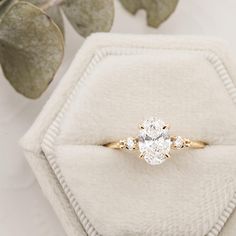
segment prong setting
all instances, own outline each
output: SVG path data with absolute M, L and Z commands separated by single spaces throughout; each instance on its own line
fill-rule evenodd
M 163 128 L 164 129 L 170 129 L 170 123 L 169 125 L 168 123 L 164 125 Z
M 138 125 L 139 129 L 144 129 L 144 128 L 143 124 L 140 124 Z
M 166 153 L 168 154 L 165 154 L 166 159 L 169 159 L 171 157 L 170 153 Z
M 119 145 L 121 149 L 124 149 L 125 147 L 125 140 L 120 140 Z
M 143 160 L 144 158 L 145 153 L 141 153 L 139 156 L 139 159 Z

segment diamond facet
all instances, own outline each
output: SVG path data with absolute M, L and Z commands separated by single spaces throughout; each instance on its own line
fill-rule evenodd
M 139 149 L 142 155 L 143 155 L 146 162 L 152 165 L 156 165 L 160 164 L 166 160 L 166 158 L 169 154 L 171 146 L 171 141 L 168 128 L 165 123 L 161 120 L 156 118 L 151 118 L 149 119 L 144 121 L 142 125 L 143 129 L 140 130 L 139 135 L 139 139 L 138 143 L 139 145 Z

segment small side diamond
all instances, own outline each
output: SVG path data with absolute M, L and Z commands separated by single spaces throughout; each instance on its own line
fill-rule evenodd
M 176 149 L 180 149 L 184 147 L 184 144 L 185 142 L 183 138 L 179 136 L 177 136 L 173 143 L 173 144 Z
M 127 139 L 126 143 L 126 147 L 128 150 L 132 150 L 135 149 L 135 139 L 131 137 L 130 137 L 128 138 Z

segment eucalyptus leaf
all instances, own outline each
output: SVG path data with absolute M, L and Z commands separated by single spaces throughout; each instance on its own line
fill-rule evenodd
M 52 6 L 54 7 L 50 7 L 47 11 L 46 9 L 46 12 L 52 19 L 57 25 L 60 29 L 64 36 L 64 26 L 62 14 L 61 15 L 60 8 L 57 6 Z
M 38 8 L 31 4 L 26 2 L 19 2 L 12 5 L 3 18 L 0 24 L 0 61 L 4 74 L 13 87 L 20 93 L 29 98 L 37 98 L 44 92 L 53 78 L 63 58 L 63 37 L 59 29 L 47 15 Z
M 9 7 L 13 4 L 14 0 L 0 0 L 0 19 L 2 17 Z
M 119 0 L 122 4 L 130 13 L 135 14 L 138 10 L 143 9 L 146 11 L 148 25 L 153 27 L 156 28 L 172 14 L 177 6 L 178 0 Z
M 36 6 L 40 8 L 40 9 L 45 11 L 52 19 L 57 25 L 60 29 L 64 36 L 64 26 L 62 14 L 61 14 L 59 6 L 56 3 L 58 2 L 56 1 L 55 0 L 55 5 L 50 6 L 52 5 L 49 4 L 53 1 L 51 0 L 24 0 L 22 1 L 31 3 Z M 42 9 L 47 5 L 49 6 L 47 7 L 45 8 L 47 9 Z M 23 0 L 19 0 L 21 1 Z
M 65 0 L 61 5 L 64 12 L 66 16 L 77 32 L 81 35 L 85 37 L 94 32 L 104 32 L 109 31 L 112 25 L 114 16 L 114 4 L 113 0 Z

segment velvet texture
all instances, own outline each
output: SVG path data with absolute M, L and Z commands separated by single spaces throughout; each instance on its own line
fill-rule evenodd
M 235 105 L 236 101 L 235 72 L 222 43 L 215 40 L 189 37 L 147 36 L 130 36 L 98 34 L 90 37 L 76 57 L 71 67 L 35 123 L 23 140 L 22 144 L 42 187 L 55 209 L 69 235 L 218 235 L 234 210 L 236 202 L 236 156 L 236 114 Z M 136 158 L 137 154 L 113 150 L 99 146 L 101 144 L 137 134 L 137 123 L 150 116 L 157 116 L 171 124 L 171 134 L 208 141 L 210 145 L 206 149 L 173 151 L 172 158 L 160 166 L 151 166 Z M 52 168 L 45 171 L 52 177 L 41 177 L 43 168 L 37 168 L 31 159 L 40 159 Z M 235 231 L 230 224 L 229 229 L 227 235 Z M 50 184 L 46 183 L 51 178 L 56 182 Z

